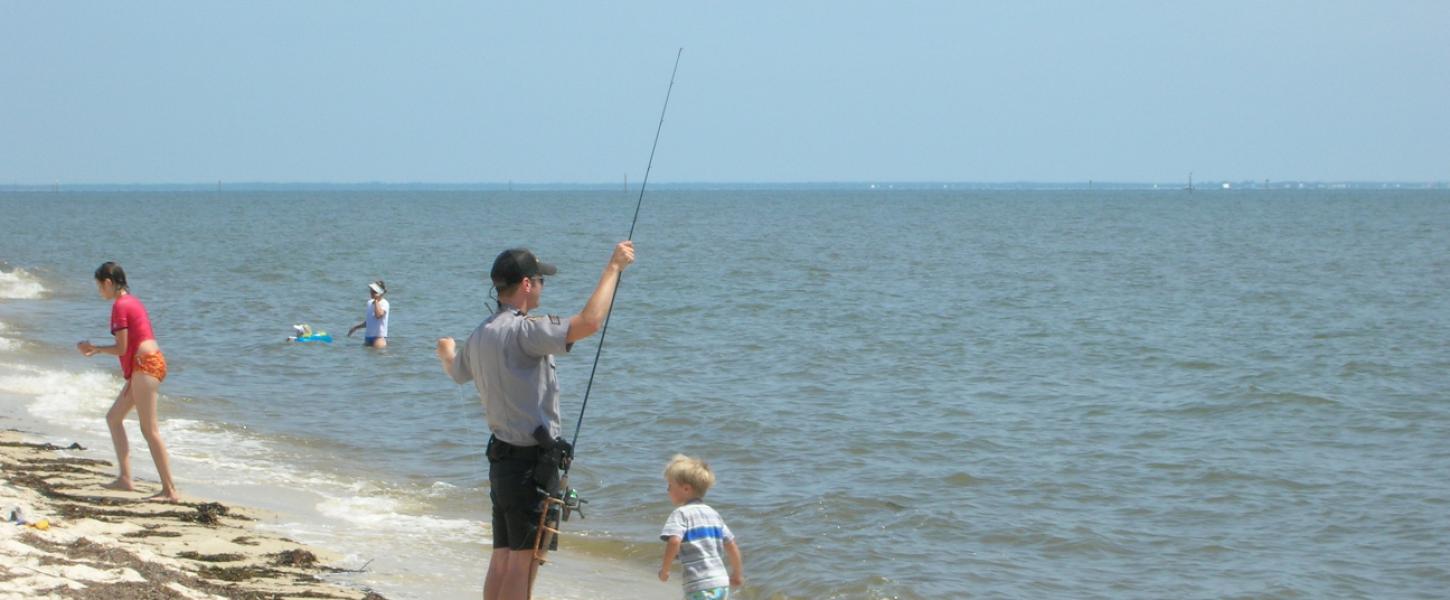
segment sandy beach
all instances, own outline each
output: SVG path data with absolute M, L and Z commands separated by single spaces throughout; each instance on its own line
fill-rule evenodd
M 189 497 L 177 504 L 142 500 L 157 485 L 138 481 L 138 492 L 113 492 L 100 487 L 113 478 L 113 467 L 106 461 L 76 456 L 81 446 L 38 442 L 16 431 L 0 431 L 0 501 L 6 521 L 0 529 L 0 598 L 302 598 L 379 599 L 382 595 L 324 580 L 327 575 L 344 571 L 332 565 L 336 557 L 252 526 L 264 516 L 260 511 Z

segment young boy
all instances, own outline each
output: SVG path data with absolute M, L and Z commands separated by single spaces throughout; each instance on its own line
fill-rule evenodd
M 658 574 L 660 581 L 668 581 L 672 562 L 678 553 L 684 572 L 684 591 L 686 600 L 726 600 L 729 596 L 729 588 L 741 586 L 743 579 L 742 559 L 733 535 L 716 511 L 701 500 L 716 479 L 704 461 L 677 454 L 668 464 L 664 472 L 671 501 L 677 507 L 668 518 L 660 536 L 666 543 L 662 566 Z M 729 556 L 730 568 L 728 575 L 721 554 Z

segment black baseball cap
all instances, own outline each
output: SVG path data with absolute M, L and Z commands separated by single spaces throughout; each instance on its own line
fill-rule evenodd
M 514 248 L 501 252 L 494 261 L 491 271 L 491 279 L 495 288 L 502 289 L 514 284 L 525 278 L 543 275 L 551 276 L 557 274 L 557 268 L 552 264 L 540 261 L 532 252 L 525 248 Z

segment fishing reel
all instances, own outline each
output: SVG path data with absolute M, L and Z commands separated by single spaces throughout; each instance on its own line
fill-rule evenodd
M 549 494 L 544 499 L 544 509 L 541 514 L 539 528 L 535 545 L 535 558 L 542 563 L 543 559 L 540 550 L 545 548 L 549 551 L 556 551 L 558 547 L 558 535 L 561 531 L 561 522 L 569 520 L 572 513 L 577 512 L 581 519 L 586 517 L 581 506 L 589 501 L 580 497 L 577 490 L 573 488 L 563 487 L 560 491 Z
M 587 518 L 581 506 L 589 501 L 581 498 L 575 488 L 568 488 L 561 493 L 561 509 L 563 521 L 568 521 L 572 512 L 577 512 L 581 519 Z
M 577 490 L 573 488 L 564 488 L 559 491 L 548 495 L 544 501 L 545 507 L 541 525 L 541 535 L 547 535 L 548 542 L 547 546 L 550 551 L 557 551 L 558 535 L 561 529 L 561 522 L 567 522 L 576 511 L 581 519 L 586 518 L 581 506 L 589 501 L 580 497 Z

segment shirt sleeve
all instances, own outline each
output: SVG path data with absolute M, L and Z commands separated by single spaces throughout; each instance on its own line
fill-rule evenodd
M 454 359 L 448 372 L 453 381 L 458 384 L 462 384 L 473 380 L 473 376 L 469 367 L 469 362 L 467 358 L 469 345 L 466 340 L 462 347 L 458 347 Z
M 548 315 L 540 317 L 529 317 L 525 318 L 519 330 L 519 339 L 522 349 L 528 354 L 535 357 L 567 353 L 569 348 L 567 343 L 568 321 L 555 315 Z
M 378 304 L 380 305 L 382 310 L 385 314 L 389 312 L 390 306 L 388 301 L 384 298 L 378 300 Z
M 664 526 L 660 535 L 660 540 L 667 541 L 672 537 L 679 537 L 683 539 L 685 533 L 687 529 L 681 511 L 677 509 L 671 513 Z
M 128 329 L 129 325 L 129 311 L 124 307 L 122 302 L 115 302 L 112 308 L 110 330 L 113 335 L 118 331 Z
M 730 541 L 734 541 L 735 537 L 732 532 L 722 519 L 721 524 L 721 531 L 723 540 L 728 542 Z

